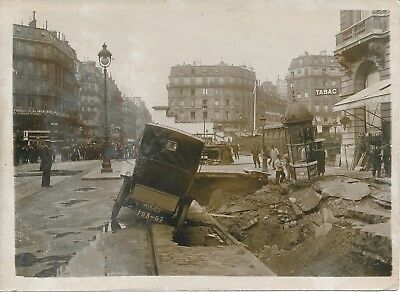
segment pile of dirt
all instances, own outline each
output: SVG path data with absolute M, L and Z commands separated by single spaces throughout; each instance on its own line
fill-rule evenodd
M 372 204 L 372 196 L 359 196 L 356 200 L 344 199 L 339 196 L 327 196 L 323 194 L 323 187 L 324 183 L 332 187 L 331 180 L 343 185 L 343 181 L 339 178 L 325 177 L 308 186 L 300 187 L 295 185 L 270 183 L 253 193 L 243 193 L 225 194 L 217 199 L 210 198 L 208 209 L 221 224 L 225 226 L 234 237 L 241 242 L 262 261 L 277 274 L 283 276 L 374 276 L 391 275 L 391 266 L 362 257 L 354 252 L 354 242 L 358 242 L 361 237 L 359 230 L 364 223 L 350 216 L 348 210 L 361 205 Z

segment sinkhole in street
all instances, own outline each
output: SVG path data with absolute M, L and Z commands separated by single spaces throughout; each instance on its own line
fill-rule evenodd
M 175 242 L 182 246 L 224 246 L 228 245 L 225 239 L 219 235 L 217 231 L 211 226 L 186 226 L 182 228 L 181 232 L 174 235 L 173 240 Z

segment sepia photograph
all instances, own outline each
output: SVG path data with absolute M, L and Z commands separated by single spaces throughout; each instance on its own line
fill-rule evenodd
M 2 158 L 1 205 L 2 264 L 0 290 L 128 290 L 213 289 L 230 290 L 251 288 L 255 290 L 398 289 L 398 107 L 398 80 L 398 42 L 399 14 L 397 1 L 383 1 L 375 6 L 373 1 L 231 1 L 158 0 L 150 1 L 26 1 L 0 3 L 0 30 L 2 75 L 0 81 L 4 105 L 2 109 Z

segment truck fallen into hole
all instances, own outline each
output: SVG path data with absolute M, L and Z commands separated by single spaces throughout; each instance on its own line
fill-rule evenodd
M 192 184 L 199 165 L 204 145 L 203 140 L 184 132 L 163 126 L 152 124 L 146 124 L 140 143 L 133 174 L 123 175 L 123 184 L 116 198 L 111 218 L 112 222 L 116 222 L 118 214 L 122 206 L 131 208 L 136 216 L 147 221 L 171 224 L 175 226 L 175 233 L 179 233 L 185 222 L 185 218 L 193 198 L 188 192 Z

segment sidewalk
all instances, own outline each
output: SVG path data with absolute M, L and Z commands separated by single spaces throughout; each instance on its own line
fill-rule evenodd
M 199 173 L 204 175 L 211 174 L 228 174 L 241 175 L 248 176 L 249 174 L 244 172 L 247 170 L 251 170 L 252 171 L 257 170 L 261 171 L 261 169 L 254 167 L 251 156 L 244 156 L 242 155 L 239 160 L 235 160 L 234 164 L 226 165 L 199 165 Z M 120 175 L 129 172 L 132 174 L 134 167 L 135 162 L 134 158 L 129 160 L 112 160 L 112 165 L 113 173 L 101 173 L 101 160 L 100 162 L 100 166 L 82 177 L 82 180 L 120 179 Z
M 14 185 L 15 201 L 18 201 L 29 196 L 37 193 L 43 190 L 41 186 L 42 173 L 39 169 L 41 165 L 38 163 L 29 163 L 23 164 L 14 167 Z M 97 164 L 101 164 L 101 161 L 89 160 L 84 161 L 55 162 L 52 166 L 51 185 L 53 186 L 58 184 L 78 173 L 83 172 L 91 168 Z
M 254 177 L 254 176 L 258 177 L 262 172 L 262 168 L 255 168 L 253 162 L 251 155 L 241 155 L 239 159 L 235 159 L 233 164 L 225 165 L 202 165 L 199 167 L 199 171 L 197 175 L 199 177 L 213 177 L 224 178 L 247 177 Z M 272 171 L 270 166 L 267 170 L 267 175 L 269 176 L 273 175 Z
M 83 171 L 93 164 L 96 164 L 96 162 L 101 166 L 101 160 L 82 160 L 80 161 L 73 161 L 59 162 L 57 161 L 52 164 L 52 171 L 58 172 L 63 171 Z M 14 167 L 14 175 L 17 176 L 21 174 L 37 175 L 37 173 L 41 173 L 40 168 L 40 163 L 27 163 L 25 164 L 20 164 Z
M 134 159 L 131 159 L 127 160 L 113 160 L 111 161 L 113 172 L 107 173 L 101 173 L 101 162 L 100 160 L 99 167 L 94 169 L 94 170 L 83 176 L 82 175 L 82 180 L 104 180 L 121 179 L 121 175 L 125 174 L 128 172 L 133 173 L 134 165 L 135 165 L 135 161 Z

